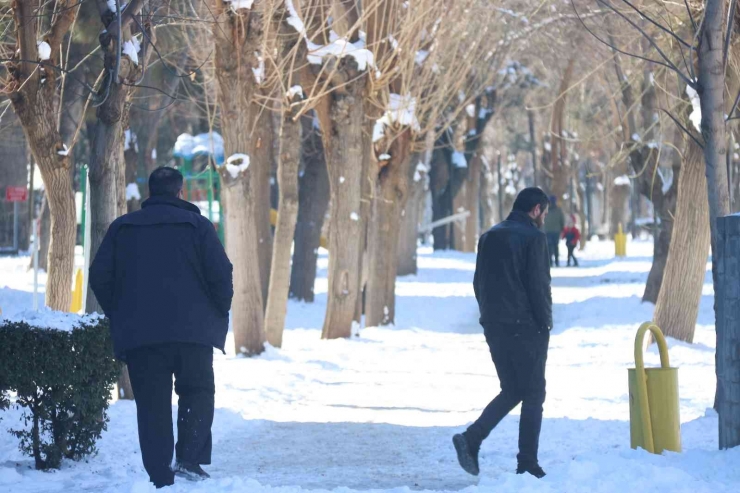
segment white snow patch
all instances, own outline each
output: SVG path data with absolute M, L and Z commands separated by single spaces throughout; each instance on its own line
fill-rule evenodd
M 466 106 L 466 111 L 469 117 L 474 118 L 475 116 L 475 106 L 474 104 L 470 104 Z
M 467 168 L 468 164 L 466 159 L 464 153 L 455 150 L 452 154 L 452 164 L 457 168 Z
M 49 60 L 51 56 L 51 48 L 49 44 L 45 41 L 38 41 L 37 44 L 39 59 L 43 61 Z
M 415 58 L 415 63 L 418 65 L 422 65 L 428 57 L 430 53 L 426 50 L 420 50 L 416 53 Z
M 544 149 L 549 152 L 553 151 L 552 150 L 552 147 L 550 143 L 549 142 L 545 142 L 544 145 Z
M 374 54 L 369 50 L 365 48 L 365 40 L 361 37 L 357 42 L 352 43 L 346 38 L 340 37 L 332 31 L 330 34 L 332 41 L 327 45 L 320 45 L 312 43 L 310 40 L 306 39 L 308 51 L 308 61 L 312 64 L 322 64 L 325 57 L 334 56 L 338 58 L 342 58 L 346 56 L 352 56 L 358 64 L 358 70 L 363 71 L 368 69 L 368 67 L 374 67 Z
M 38 311 L 26 310 L 0 319 L 13 323 L 24 322 L 34 328 L 54 330 L 69 332 L 83 324 L 95 326 L 103 317 L 97 314 L 81 316 L 76 314 L 51 310 L 45 307 Z
M 138 54 L 140 47 L 138 40 L 134 37 L 124 43 L 122 51 L 122 54 L 128 56 L 131 61 L 136 65 L 139 63 Z
M 359 216 L 356 212 L 352 212 L 350 215 L 350 218 L 354 221 L 359 221 Z
M 391 155 L 386 153 L 382 154 L 378 157 L 379 162 L 380 161 L 388 161 L 391 159 Z
M 289 12 L 289 16 L 287 20 L 288 24 L 292 26 L 300 34 L 305 35 L 306 30 L 305 25 L 301 19 L 292 1 L 293 0 L 285 0 L 285 5 Z
M 630 184 L 630 180 L 628 176 L 626 175 L 622 175 L 617 177 L 616 177 L 613 182 L 615 186 L 629 186 Z
M 700 98 L 698 94 L 692 87 L 687 85 L 686 90 L 686 94 L 690 99 L 692 106 L 692 112 L 689 117 L 696 130 L 701 133 L 701 123 L 702 115 Z
M 226 160 L 225 165 L 227 170 L 233 179 L 237 179 L 241 172 L 245 171 L 249 168 L 250 162 L 250 158 L 248 155 L 241 153 L 237 153 L 232 155 Z
M 631 137 L 631 139 L 635 142 L 641 142 L 641 138 L 639 134 L 637 133 L 633 133 Z
M 235 11 L 242 9 L 251 9 L 253 4 L 254 0 L 225 0 L 226 2 L 231 4 L 232 9 Z
M 304 95 L 304 94 L 302 86 L 298 85 L 293 85 L 289 90 L 286 94 L 286 95 L 289 99 L 293 99 L 296 95 L 300 95 L 302 99 Z
M 69 150 L 66 145 L 67 144 L 62 144 L 63 148 L 62 149 L 57 151 L 57 154 L 61 156 L 68 156 L 69 152 Z
M 428 173 L 429 169 L 424 163 L 420 162 L 419 162 L 416 167 L 413 179 L 416 183 L 422 179 L 423 174 Z
M 141 197 L 138 185 L 135 183 L 129 183 L 126 187 L 126 201 L 134 200 L 141 200 Z
M 136 152 L 138 152 L 138 140 L 136 134 L 129 129 L 126 129 L 124 136 L 124 151 L 128 151 L 133 147 Z
M 153 148 L 151 154 L 151 158 L 154 162 L 157 158 L 157 152 L 156 148 Z
M 265 64 L 264 59 L 259 52 L 255 52 L 254 54 L 257 59 L 258 63 L 258 67 L 254 68 L 253 66 L 252 70 L 255 80 L 258 85 L 261 85 L 264 80 L 265 74 Z
M 340 176 L 339 181 L 340 185 L 341 184 L 345 182 L 345 178 L 344 176 Z

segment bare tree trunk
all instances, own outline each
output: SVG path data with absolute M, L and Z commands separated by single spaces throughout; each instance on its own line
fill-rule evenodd
M 419 234 L 419 224 L 424 208 L 426 174 L 418 170 L 420 154 L 413 154 L 408 168 L 409 174 L 409 196 L 402 214 L 398 251 L 398 265 L 397 276 L 414 275 L 418 273 L 417 258 L 417 245 Z
M 264 322 L 263 287 L 259 241 L 261 232 L 259 222 L 264 220 L 258 205 L 264 193 L 260 188 L 263 184 L 265 175 L 261 168 L 270 163 L 270 149 L 260 150 L 261 143 L 256 127 L 260 107 L 253 101 L 258 84 L 252 70 L 260 68 L 259 57 L 263 25 L 263 12 L 258 9 L 233 11 L 217 0 L 211 7 L 219 22 L 212 32 L 215 49 L 214 60 L 225 152 L 234 167 L 230 170 L 225 166 L 219 167 L 225 223 L 225 241 L 227 253 L 235 267 L 232 315 L 235 349 L 237 354 L 253 355 L 263 352 L 265 339 Z
M 620 224 L 625 232 L 628 224 L 626 222 L 627 220 L 626 205 L 630 195 L 630 185 L 615 184 L 612 179 L 612 184 L 609 196 L 610 224 L 610 236 L 613 237 L 618 231 Z
M 444 218 L 452 214 L 452 207 L 450 169 L 449 163 L 445 156 L 446 150 L 438 147 L 442 144 L 437 142 L 438 146 L 432 153 L 430 172 L 430 190 L 432 197 L 432 221 L 436 221 Z M 433 229 L 434 250 L 445 250 L 449 248 L 451 242 L 450 225 L 445 225 Z
M 479 234 L 480 225 L 481 175 L 482 161 L 476 144 L 476 150 L 469 160 L 469 171 L 466 182 L 465 209 L 471 212 L 465 223 L 464 236 L 464 241 L 460 249 L 462 251 L 472 253 L 476 251 Z
M 490 162 L 484 156 L 483 161 L 483 166 L 481 178 L 481 193 L 482 215 L 482 230 L 486 231 L 492 227 L 497 223 L 496 207 L 494 203 L 494 189 L 495 181 Z
M 68 311 L 71 303 L 71 285 L 74 263 L 74 251 L 76 232 L 75 206 L 70 163 L 57 124 L 61 102 L 57 87 L 57 73 L 53 70 L 42 70 L 32 62 L 39 59 L 37 43 L 42 39 L 48 42 L 52 52 L 48 62 L 51 66 L 58 65 L 60 58 L 59 45 L 74 21 L 77 10 L 68 6 L 62 1 L 59 5 L 61 13 L 55 17 L 47 33 L 36 32 L 40 23 L 28 21 L 37 18 L 39 6 L 37 1 L 21 1 L 12 4 L 16 34 L 16 51 L 21 61 L 10 62 L 8 67 L 10 75 L 8 97 L 20 121 L 30 148 L 41 173 L 48 202 L 51 221 L 51 229 L 48 259 L 48 273 L 45 302 L 53 310 Z
M 566 192 L 568 187 L 569 171 L 566 146 L 566 142 L 564 139 L 564 120 L 567 94 L 573 74 L 577 52 L 573 52 L 564 71 L 558 93 L 558 98 L 554 106 L 553 110 L 550 130 L 551 134 L 550 139 L 552 148 L 550 154 L 551 162 L 550 166 L 553 177 L 551 188 L 552 193 L 560 200 Z
M 283 119 L 280 135 L 280 160 L 278 165 L 279 200 L 278 219 L 275 231 L 274 245 L 265 320 L 265 328 L 268 342 L 275 347 L 281 347 L 287 307 L 291 267 L 291 251 L 298 211 L 298 174 L 301 144 L 300 123 L 292 120 L 292 116 L 288 113 Z
M 318 130 L 314 128 L 310 118 L 303 117 L 302 122 L 303 135 L 302 158 L 304 163 L 303 168 L 303 173 L 299 180 L 299 205 L 295 236 L 293 263 L 291 274 L 290 294 L 294 299 L 310 302 L 314 302 L 314 288 L 316 276 L 318 255 L 322 228 L 327 210 L 330 195 L 327 169 L 321 137 Z
M 363 134 L 365 77 L 354 73 L 345 79 L 353 81 L 345 86 L 343 91 L 338 91 L 329 95 L 328 111 L 321 119 L 322 135 L 326 152 L 332 205 L 330 223 L 329 254 L 329 284 L 327 308 L 322 337 L 330 339 L 350 336 L 357 303 L 360 272 L 358 272 L 359 257 L 361 253 L 363 227 L 361 219 L 363 167 Z M 344 58 L 340 65 L 354 62 Z
M 266 307 L 270 278 L 271 261 L 273 249 L 273 236 L 270 218 L 271 203 L 270 198 L 271 189 L 270 180 L 273 158 L 273 143 L 275 135 L 272 112 L 268 109 L 258 107 L 255 111 L 259 112 L 258 121 L 254 130 L 255 148 L 251 156 L 256 179 L 255 195 L 248 198 L 254 202 L 258 244 L 260 278 L 264 307 Z
M 369 262 L 366 313 L 366 326 L 392 325 L 395 320 L 395 284 L 398 266 L 398 248 L 401 218 L 401 213 L 405 207 L 408 196 L 408 174 L 411 131 L 407 128 L 393 140 L 389 149 L 390 159 L 380 170 L 377 176 L 368 239 Z
M 689 142 L 689 148 L 679 178 L 675 222 L 662 284 L 655 308 L 654 319 L 657 325 L 664 331 L 665 335 L 689 342 L 693 341 L 701 294 L 705 276 L 709 245 L 708 210 L 706 198 L 706 181 L 700 148 L 694 142 Z
M 283 96 L 278 120 L 279 130 L 278 136 L 277 177 L 279 194 L 278 213 L 271 263 L 265 317 L 265 328 L 267 341 L 275 347 L 281 347 L 287 309 L 291 272 L 291 248 L 293 244 L 299 204 L 298 181 L 301 153 L 301 124 L 291 107 L 294 100 L 300 100 L 301 94 Z M 299 37 L 292 26 L 285 22 L 287 9 L 276 9 L 273 19 L 273 25 L 281 37 L 280 47 L 282 60 L 286 61 L 291 58 L 293 49 L 299 41 Z M 281 73 L 282 87 L 292 87 L 300 82 L 298 71 L 294 71 L 294 64 L 289 64 Z

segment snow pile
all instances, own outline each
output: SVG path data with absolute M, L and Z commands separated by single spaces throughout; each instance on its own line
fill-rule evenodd
M 391 159 L 391 155 L 386 153 L 382 154 L 378 157 L 379 162 L 380 161 L 388 161 Z
M 698 94 L 692 87 L 687 85 L 686 90 L 686 94 L 690 99 L 692 106 L 692 112 L 689 117 L 696 130 L 701 133 L 701 125 L 702 113 L 701 109 L 700 98 Z
M 475 116 L 475 105 L 473 104 L 468 104 L 465 109 L 467 113 L 470 118 L 474 118 Z
M 68 156 L 69 154 L 69 150 L 66 145 L 67 144 L 62 144 L 62 149 L 61 149 L 57 151 L 57 155 L 64 156 Z
M 451 158 L 453 166 L 457 168 L 467 168 L 468 164 L 466 159 L 464 153 L 459 151 L 454 151 Z
M 350 218 L 354 221 L 359 221 L 359 216 L 356 212 L 352 212 L 350 215 Z
M 420 66 L 425 62 L 428 57 L 430 53 L 429 51 L 425 50 L 420 50 L 416 53 L 415 58 L 415 63 Z
M 47 308 L 43 308 L 38 311 L 27 310 L 8 316 L 4 318 L 0 317 L 0 321 L 4 321 L 12 323 L 26 322 L 30 327 L 69 332 L 76 328 L 79 328 L 82 324 L 95 326 L 102 317 L 98 314 L 86 315 L 82 317 L 76 314 L 51 310 Z
M 51 48 L 49 44 L 45 41 L 38 41 L 37 44 L 39 59 L 43 61 L 49 60 L 51 56 Z
M 240 173 L 247 170 L 250 164 L 250 159 L 248 155 L 240 153 L 237 153 L 230 156 L 226 161 L 225 165 L 227 170 L 233 179 L 237 179 Z
M 126 201 L 134 200 L 141 200 L 141 197 L 138 185 L 135 183 L 129 183 L 126 187 Z

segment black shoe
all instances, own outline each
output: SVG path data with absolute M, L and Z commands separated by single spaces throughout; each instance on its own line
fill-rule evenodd
M 190 481 L 202 481 L 210 478 L 210 475 L 203 470 L 199 465 L 185 462 L 177 461 L 173 469 L 176 476 L 181 477 Z
M 522 474 L 527 473 L 537 478 L 537 479 L 541 479 L 547 475 L 542 468 L 538 464 L 532 465 L 522 465 L 520 464 L 517 469 L 516 474 Z
M 464 434 L 457 434 L 453 436 L 453 443 L 456 450 L 459 463 L 462 468 L 471 475 L 477 476 L 479 473 L 479 467 L 478 458 L 479 446 L 475 447 L 472 445 Z

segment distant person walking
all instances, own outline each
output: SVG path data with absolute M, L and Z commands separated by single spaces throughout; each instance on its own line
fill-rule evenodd
M 571 267 L 571 258 L 575 267 L 579 267 L 578 261 L 574 254 L 574 252 L 580 241 L 581 237 L 580 232 L 577 226 L 575 215 L 570 215 L 566 227 L 564 228 L 562 236 L 565 240 L 568 253 L 567 266 Z
M 214 414 L 214 397 L 213 348 L 224 349 L 230 307 L 233 295 L 232 267 L 213 226 L 194 205 L 182 200 L 183 174 L 172 168 L 163 167 L 155 170 L 149 178 L 150 198 L 143 203 L 141 210 L 120 217 L 112 223 L 90 268 L 90 284 L 99 303 L 110 320 L 115 356 L 127 363 L 137 409 L 139 437 L 143 463 L 152 483 L 158 488 L 173 484 L 175 473 L 193 481 L 210 477 L 199 465 L 210 464 L 212 443 L 211 430 Z M 175 448 L 172 421 L 172 376 L 178 397 L 178 440 Z M 176 453 L 176 464 L 172 466 L 173 448 Z
M 544 230 L 547 236 L 547 242 L 550 259 L 550 266 L 559 267 L 559 244 L 562 233 L 565 227 L 565 216 L 562 210 L 558 205 L 558 198 L 552 195 L 549 199 L 550 204 L 549 208 L 549 212 L 544 223 Z
M 545 394 L 545 370 L 552 319 L 552 306 L 547 241 L 544 233 L 540 230 L 548 214 L 549 200 L 540 188 L 527 188 L 520 192 L 507 219 L 482 235 L 479 242 L 474 282 L 474 289 L 481 315 L 480 322 L 500 381 L 501 391 L 485 409 L 479 419 L 464 432 L 452 437 L 460 465 L 464 470 L 473 475 L 479 475 L 478 455 L 482 443 L 502 419 L 518 404 L 522 403 L 519 431 L 519 449 L 517 474 L 528 473 L 538 478 L 546 476 L 538 461 L 538 449 Z

